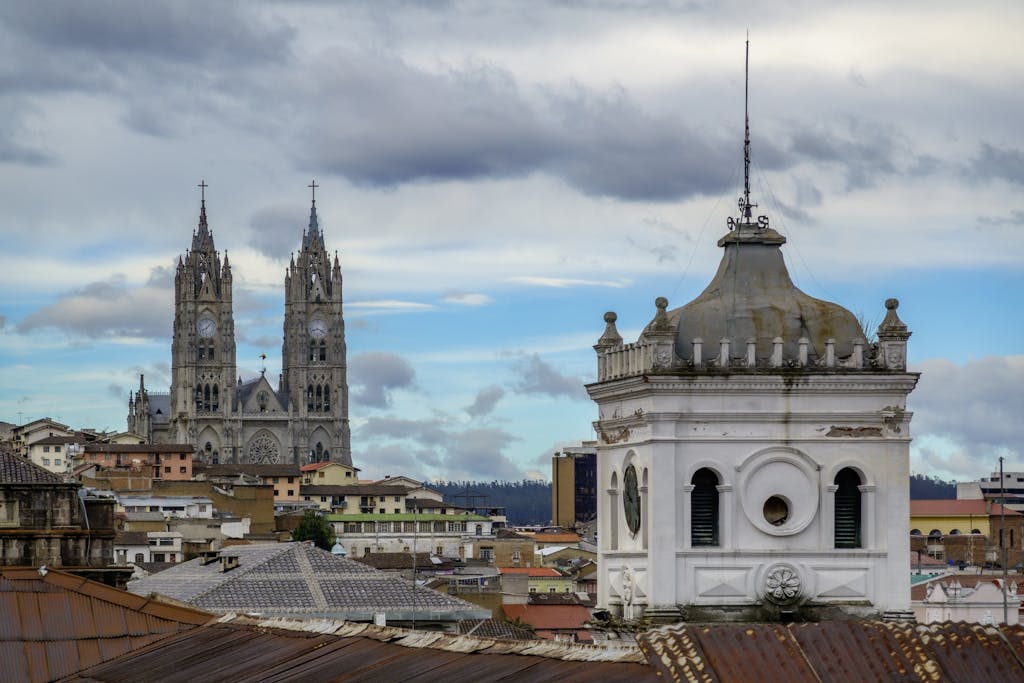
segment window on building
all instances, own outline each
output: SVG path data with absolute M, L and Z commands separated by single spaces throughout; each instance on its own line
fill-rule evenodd
M 490 562 L 493 558 L 493 547 L 481 547 L 479 551 L 479 559 L 484 560 Z
M 170 473 L 171 471 L 171 467 L 169 466 L 165 466 L 164 468 L 164 472 L 166 473 Z
M 318 475 L 319 478 L 323 478 L 325 477 L 325 473 L 323 472 L 319 472 Z
M 550 587 L 549 589 L 549 593 L 555 593 L 557 592 L 557 588 L 555 587 Z
M 475 535 L 480 536 L 482 535 L 483 529 L 483 528 L 481 524 L 476 524 L 475 527 Z
M 694 487 L 691 493 L 691 546 L 718 546 L 720 542 L 719 535 L 719 493 L 717 488 L 719 484 L 718 476 L 711 470 L 707 468 L 700 468 L 693 476 L 691 483 Z
M 287 483 L 292 484 L 294 483 L 294 478 L 293 476 L 289 476 L 287 482 Z
M 57 458 L 55 458 L 54 461 L 54 465 L 56 466 L 60 466 L 61 464 L 61 459 Z
M 163 553 L 155 553 L 152 555 L 154 563 L 155 562 L 165 562 L 166 560 L 166 555 Z
M 325 496 L 320 496 L 320 502 L 325 502 L 327 501 L 327 497 Z M 306 500 L 309 500 L 309 496 L 306 496 Z
M 43 452 L 45 453 L 49 453 L 50 451 L 50 447 L 48 446 L 43 446 Z
M 288 489 L 287 492 L 287 496 L 291 497 L 294 496 L 294 489 Z
M 49 466 L 50 464 L 50 460 L 51 459 L 43 457 L 42 460 L 44 466 Z
M 187 468 L 183 466 L 182 466 L 180 467 L 179 468 L 179 473 L 182 474 L 187 474 Z
M 58 452 L 57 453 L 61 452 L 61 446 L 57 445 L 55 446 L 54 447 L 54 452 Z
M 400 508 L 394 508 L 393 512 L 395 513 L 393 514 L 400 514 L 401 512 Z
M 367 547 L 364 547 L 364 556 L 368 556 L 370 553 L 371 552 L 371 548 L 369 546 L 365 546 Z
M 212 448 L 212 444 L 209 443 L 211 442 L 207 442 L 206 446 L 206 450 L 208 451 Z M 186 458 L 186 454 L 180 454 L 179 457 L 180 460 L 185 460 Z
M 442 556 L 443 554 L 443 546 L 438 545 L 440 546 L 436 546 L 436 550 L 435 554 L 438 556 Z
M 530 593 L 535 593 L 537 592 L 537 588 L 535 586 L 532 586 L 528 588 Z
M 862 483 L 859 474 L 853 468 L 844 468 L 836 474 L 834 483 L 837 487 L 834 498 L 835 548 L 862 548 L 862 525 L 861 496 L 860 487 Z
M 274 496 L 276 497 L 280 495 L 278 489 L 274 489 Z

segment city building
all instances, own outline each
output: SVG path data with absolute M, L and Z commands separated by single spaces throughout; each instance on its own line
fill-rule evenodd
M 718 271 L 701 295 L 685 305 L 671 310 L 665 297 L 656 298 L 653 316 L 635 343 L 623 343 L 613 311 L 605 314 L 606 329 L 596 343 L 597 377 L 586 389 L 597 405 L 599 589 L 598 605 L 629 619 L 643 615 L 657 621 L 777 618 L 782 613 L 799 613 L 803 619 L 842 616 L 910 618 L 908 556 L 910 414 L 905 403 L 919 376 L 906 370 L 908 328 L 897 315 L 898 301 L 889 298 L 875 341 L 869 341 L 856 316 L 838 304 L 812 298 L 792 283 L 781 248 L 787 241 L 764 216 L 754 216 L 749 189 L 749 141 L 747 137 L 745 184 L 737 218 L 729 218 Z
M 300 469 L 303 484 L 310 485 L 335 485 L 348 484 L 357 482 L 359 469 L 352 466 L 337 462 L 323 461 L 302 465 Z
M 127 431 L 143 435 L 152 443 L 189 443 L 195 446 L 197 458 L 211 464 L 226 463 L 304 464 L 315 461 L 337 461 L 351 466 L 345 331 L 342 309 L 342 275 L 337 253 L 331 261 L 317 217 L 314 194 L 309 223 L 284 278 L 285 310 L 281 376 L 273 384 L 264 374 L 243 382 L 237 371 L 232 271 L 226 251 L 222 261 L 207 221 L 204 184 L 197 232 L 193 232 L 191 248 L 180 258 L 176 269 L 170 393 L 149 392 L 141 376 L 138 389 L 129 397 Z
M 1018 511 L 986 499 L 961 499 L 957 500 L 910 500 L 910 531 L 912 551 L 921 550 L 932 558 L 956 563 L 1002 565 L 1002 553 L 1005 548 L 1007 565 L 1013 567 L 1022 561 L 1022 548 L 1024 529 L 1024 514 Z
M 1001 477 L 999 471 L 991 473 L 989 477 L 982 478 L 976 481 L 964 482 L 958 482 L 956 486 L 956 498 L 961 500 L 984 499 L 1004 503 L 1009 508 L 1024 512 L 1024 472 L 1003 472 Z
M 74 452 L 74 465 L 95 464 L 98 468 L 96 476 L 118 470 L 146 476 L 154 479 L 187 481 L 193 478 L 193 446 L 189 444 L 150 444 L 91 442 L 80 445 Z
M 584 442 L 580 447 L 565 447 L 559 452 L 555 452 L 552 458 L 552 524 L 563 528 L 572 529 L 596 519 L 597 513 L 597 455 L 596 442 Z
M 102 568 L 112 564 L 114 535 L 114 503 L 112 499 L 81 495 L 82 487 L 76 483 L 71 483 L 19 455 L 0 452 L 0 566 L 38 566 L 86 568 Z
M 1006 618 L 1004 622 L 1004 598 L 1001 579 L 974 575 L 958 575 L 951 577 L 940 577 L 914 586 L 912 590 L 912 603 L 917 623 L 924 624 L 966 622 L 986 625 L 1003 624 L 1015 625 L 1020 623 L 1020 609 L 1023 596 L 1018 593 L 1018 584 L 1012 580 L 1007 583 L 1005 608 Z
M 498 570 L 504 582 L 505 577 L 518 575 L 527 577 L 527 585 L 529 593 L 569 593 L 575 591 L 575 584 L 571 576 L 566 575 L 551 567 L 502 567 Z
M 325 519 L 331 524 L 338 542 L 342 544 L 349 558 L 384 552 L 429 552 L 441 557 L 462 557 L 465 552 L 465 541 L 471 538 L 492 537 L 492 523 L 489 518 L 473 514 L 367 513 L 325 514 Z

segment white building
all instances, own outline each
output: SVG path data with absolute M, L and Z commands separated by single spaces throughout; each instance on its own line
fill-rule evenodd
M 772 619 L 790 611 L 812 619 L 845 613 L 909 618 L 908 515 L 909 422 L 906 400 L 919 376 L 906 370 L 907 329 L 897 315 L 898 301 L 889 299 L 876 343 L 868 343 L 855 316 L 843 307 L 805 295 L 790 280 L 781 249 L 786 239 L 770 227 L 767 216 L 752 217 L 748 186 L 740 202 L 740 218 L 729 218 L 729 232 L 718 241 L 724 252 L 717 274 L 696 300 L 674 310 L 659 296 L 653 318 L 635 343 L 624 344 L 616 329 L 616 313 L 605 314 L 606 330 L 597 344 L 598 380 L 586 388 L 598 407 L 599 605 L 628 618 L 644 615 L 656 620 Z
M 141 512 L 157 512 L 168 518 L 211 519 L 215 510 L 211 498 L 192 496 L 152 496 L 118 495 L 118 504 L 122 511 L 130 513 Z

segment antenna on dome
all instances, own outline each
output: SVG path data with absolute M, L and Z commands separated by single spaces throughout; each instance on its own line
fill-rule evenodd
M 754 221 L 751 210 L 759 205 L 750 201 L 750 172 L 751 158 L 750 145 L 749 102 L 749 31 L 748 29 L 746 42 L 745 61 L 744 117 L 744 145 L 743 149 L 744 165 L 744 182 L 743 195 L 738 199 L 739 219 L 728 218 L 727 222 L 730 230 L 744 228 L 762 231 L 768 228 L 768 216 L 760 216 Z
M 749 223 L 751 218 L 750 187 L 750 136 L 749 113 L 749 30 L 748 28 L 746 43 L 745 66 L 745 127 L 744 150 L 744 195 L 741 207 L 741 217 L 745 219 L 745 222 Z

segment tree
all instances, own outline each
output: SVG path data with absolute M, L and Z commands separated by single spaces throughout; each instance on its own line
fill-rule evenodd
M 317 547 L 330 551 L 334 544 L 335 538 L 332 528 L 318 512 L 311 510 L 307 510 L 292 534 L 292 541 L 301 541 L 312 540 Z

